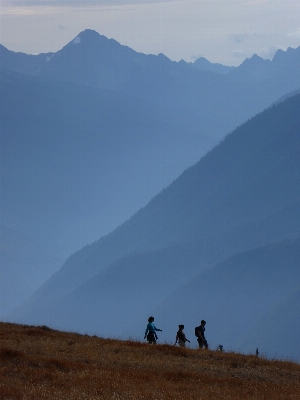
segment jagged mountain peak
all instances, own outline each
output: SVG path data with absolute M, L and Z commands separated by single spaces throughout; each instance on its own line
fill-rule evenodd
M 86 29 L 82 31 L 76 36 L 80 36 L 89 38 L 93 38 L 106 37 L 100 34 L 96 31 L 92 29 Z
M 246 67 L 252 66 L 250 67 L 256 66 L 260 66 L 271 62 L 270 60 L 266 60 L 259 56 L 255 53 L 250 58 L 246 58 L 241 65 L 242 66 L 248 66 Z
M 290 48 L 285 51 L 278 49 L 272 60 L 264 59 L 256 54 L 251 57 L 244 60 L 240 66 L 229 72 L 229 76 L 234 79 L 241 80 L 249 79 L 251 80 L 260 81 L 274 79 L 279 80 L 286 77 L 289 73 L 295 80 L 299 79 L 299 75 L 300 51 L 300 47 L 294 49 Z
M 273 63 L 281 65 L 282 64 L 287 64 L 288 60 L 290 61 L 291 60 L 295 61 L 296 60 L 300 61 L 300 46 L 296 48 L 292 48 L 290 47 L 285 51 L 281 49 L 278 49 L 275 54 L 272 60 Z
M 102 35 L 96 31 L 91 29 L 86 29 L 81 32 L 73 39 L 68 43 L 71 44 L 80 44 L 87 43 L 89 44 L 96 43 L 96 44 L 108 42 L 113 43 L 111 42 L 116 43 L 119 45 L 121 44 L 116 41 L 117 40 L 107 38 L 105 35 Z
M 201 71 L 209 71 L 221 74 L 226 74 L 230 71 L 236 67 L 228 66 L 226 66 L 219 63 L 212 63 L 204 57 L 197 58 L 193 63 L 189 63 Z
M 59 53 L 71 48 L 78 47 L 78 45 L 93 49 L 94 50 L 100 50 L 104 48 L 109 48 L 114 49 L 118 46 L 119 47 L 127 47 L 122 45 L 114 39 L 110 39 L 105 36 L 100 34 L 94 30 L 90 29 L 86 29 L 81 32 L 75 37 L 65 46 L 57 53 Z

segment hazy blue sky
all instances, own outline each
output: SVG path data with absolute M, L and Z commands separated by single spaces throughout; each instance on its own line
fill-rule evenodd
M 238 65 L 246 58 L 255 53 L 265 58 L 271 58 L 278 48 L 296 47 L 300 46 L 300 0 L 276 0 L 237 0 L 231 1 L 223 0 L 93 0 L 1 0 L 1 32 L 0 43 L 12 50 L 36 54 L 42 52 L 57 51 L 76 36 L 81 31 L 87 28 L 93 29 L 100 33 L 140 52 L 156 54 L 161 52 L 176 61 L 183 59 L 189 62 L 203 55 L 212 62 L 220 62 L 227 65 Z

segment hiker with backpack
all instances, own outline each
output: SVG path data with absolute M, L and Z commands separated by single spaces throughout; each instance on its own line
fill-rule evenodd
M 144 338 L 145 339 L 147 338 L 148 343 L 151 344 L 156 344 L 156 340 L 158 339 L 156 332 L 157 331 L 161 331 L 162 333 L 162 330 L 157 328 L 156 327 L 154 324 L 154 317 L 152 316 L 148 318 L 148 322 L 145 333 Z
M 205 338 L 205 328 L 206 322 L 205 320 L 201 320 L 201 322 L 200 326 L 196 327 L 195 330 L 195 336 L 197 337 L 198 345 L 199 343 L 199 348 L 203 348 L 204 345 L 205 349 L 208 349 L 208 344 L 206 339 Z
M 184 332 L 183 333 L 184 325 L 182 324 L 178 325 L 179 329 L 176 335 L 176 340 L 174 346 L 177 344 L 178 341 L 179 346 L 184 347 L 185 347 L 185 343 L 188 342 L 190 343 L 190 340 L 187 339 Z

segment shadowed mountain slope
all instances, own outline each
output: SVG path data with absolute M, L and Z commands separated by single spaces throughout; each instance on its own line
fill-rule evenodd
M 300 319 L 300 287 L 298 286 L 283 296 L 281 300 L 270 308 L 254 325 L 249 331 L 246 339 L 242 344 L 242 348 L 247 350 L 252 349 L 256 346 L 271 356 L 284 358 L 288 357 L 300 361 L 300 346 L 299 341 Z M 299 278 L 295 280 L 295 284 L 300 281 Z M 286 265 L 284 262 L 283 269 L 286 270 Z
M 273 104 L 277 104 L 284 101 L 290 97 L 292 97 L 298 94 L 300 94 L 300 89 L 295 89 L 297 90 L 293 90 L 293 91 L 288 93 L 275 101 Z
M 299 237 L 300 231 L 300 164 L 299 150 L 300 100 L 299 94 L 265 111 L 238 128 L 194 166 L 190 168 L 126 222 L 110 234 L 91 245 L 72 255 L 61 269 L 22 307 L 11 316 L 11 320 L 34 323 L 46 323 L 66 329 L 87 330 L 113 335 L 124 334 L 116 331 L 123 316 L 122 330 L 131 334 L 130 328 L 138 318 L 143 318 L 155 309 L 158 316 L 163 308 L 155 308 L 174 291 L 190 281 L 196 282 L 196 278 L 203 270 L 245 250 L 249 250 L 251 262 L 247 266 L 247 273 L 260 277 L 259 273 L 264 274 L 264 259 L 266 263 L 265 277 L 270 273 L 272 260 L 283 260 L 275 255 L 280 245 L 265 249 L 258 268 L 254 248 L 275 242 Z M 174 297 L 172 303 L 175 327 L 178 304 L 182 300 L 182 317 L 189 314 L 191 308 L 185 304 L 185 296 Z M 288 283 L 282 286 L 283 292 L 291 289 L 298 275 L 298 266 L 291 264 L 292 275 L 287 275 Z M 269 288 L 267 279 L 263 280 L 267 294 L 271 293 L 277 282 L 281 280 L 282 264 L 277 264 L 278 275 Z M 228 282 L 238 287 L 238 280 L 234 276 L 239 269 L 239 257 L 234 269 L 229 268 Z M 193 318 L 200 318 L 201 310 L 193 297 L 195 304 Z M 223 283 L 215 277 L 216 290 Z M 299 248 L 298 242 L 293 245 L 296 252 Z M 166 314 L 162 315 L 162 322 L 167 320 Z M 195 282 L 193 296 L 198 287 Z M 230 332 L 225 337 L 229 342 Z M 248 299 L 250 305 L 252 300 L 250 295 Z M 276 289 L 275 298 L 280 291 Z
M 171 336 L 175 321 L 183 321 L 191 333 L 194 327 L 204 318 L 207 322 L 207 339 L 212 348 L 216 348 L 221 343 L 225 349 L 236 349 L 254 352 L 257 346 L 262 351 L 274 356 L 270 351 L 276 344 L 276 340 L 271 333 L 270 327 L 264 316 L 272 305 L 276 309 L 278 317 L 280 309 L 277 304 L 295 287 L 295 283 L 300 281 L 299 259 L 300 255 L 300 239 L 273 244 L 235 255 L 211 268 L 207 269 L 171 295 L 170 297 L 152 311 L 158 320 L 164 324 L 164 331 L 166 335 Z M 281 355 L 292 356 L 297 348 L 299 359 L 299 343 L 293 331 L 296 325 L 286 324 L 282 323 L 278 320 L 276 339 L 280 334 L 294 340 L 288 345 L 283 340 L 280 345 Z M 294 304 L 290 310 L 292 315 L 299 315 L 299 305 Z M 245 345 L 245 339 L 255 328 L 255 337 Z M 256 326 L 257 322 L 264 317 L 264 322 Z M 285 311 L 289 314 L 286 303 Z M 263 325 L 266 329 L 261 329 Z M 293 347 L 294 352 L 290 352 Z M 269 346 L 265 345 L 269 342 Z

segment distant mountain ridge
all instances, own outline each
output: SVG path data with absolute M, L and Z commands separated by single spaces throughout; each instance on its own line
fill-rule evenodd
M 231 71 L 236 68 L 231 66 L 226 66 L 219 63 L 213 63 L 209 62 L 206 58 L 202 57 L 196 59 L 193 63 L 189 63 L 191 64 L 198 69 L 202 71 L 210 71 L 216 73 L 222 74 L 226 74 L 230 71 Z
M 275 54 L 272 60 L 260 58 L 256 53 L 250 58 L 248 58 L 238 67 L 229 72 L 229 77 L 239 80 L 250 79 L 259 81 L 273 79 L 284 74 L 287 76 L 299 73 L 298 68 L 300 64 L 300 47 L 296 48 L 289 48 L 285 51 L 278 49 Z
M 242 303 L 250 309 L 253 302 L 252 293 L 262 298 L 256 298 L 256 308 L 265 303 L 260 312 L 266 311 L 269 306 L 276 303 L 285 292 L 292 290 L 300 276 L 298 261 L 300 229 L 300 171 L 299 158 L 300 95 L 296 95 L 258 115 L 238 128 L 194 166 L 189 168 L 171 185 L 150 201 L 151 202 L 108 236 L 72 255 L 59 272 L 52 277 L 28 302 L 10 317 L 13 321 L 39 324 L 44 323 L 66 329 L 94 332 L 106 335 L 135 335 L 137 327 L 152 311 L 164 327 L 165 337 L 169 339 L 177 324 L 183 322 L 191 329 L 191 324 L 205 316 L 211 326 L 210 341 L 214 345 L 223 338 L 225 347 L 234 347 L 240 345 L 242 338 L 247 336 L 246 325 L 242 319 Z M 229 321 L 221 338 L 217 336 L 218 326 L 226 324 L 226 315 Z M 235 301 L 233 289 L 243 297 L 243 302 Z M 123 317 L 122 332 L 117 331 L 120 321 L 118 315 Z M 255 324 L 255 308 L 248 321 Z M 204 275 L 210 283 L 204 288 Z M 199 289 L 200 304 L 195 300 Z M 223 314 L 215 313 L 219 306 Z M 149 302 L 149 292 L 154 297 Z M 273 290 L 273 297 L 268 296 Z
M 50 59 L 55 53 L 42 53 L 38 55 L 31 55 L 19 52 L 14 52 L 9 50 L 0 44 L 0 68 L 10 70 L 15 72 L 27 74 L 31 75 L 35 75 L 38 73 L 39 69 L 43 67 Z

